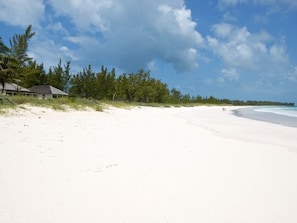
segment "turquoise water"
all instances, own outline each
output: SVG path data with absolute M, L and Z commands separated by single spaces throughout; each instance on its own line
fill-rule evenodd
M 271 123 L 283 125 L 291 127 L 296 127 L 297 129 L 297 107 L 276 106 L 272 106 L 266 107 L 259 106 L 257 107 L 253 107 L 238 109 L 234 111 L 235 115 L 240 117 L 252 119 L 260 121 L 270 122 Z

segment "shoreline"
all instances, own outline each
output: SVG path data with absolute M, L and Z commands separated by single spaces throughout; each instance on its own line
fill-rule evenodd
M 288 116 L 279 114 L 275 114 L 270 112 L 258 112 L 253 110 L 259 106 L 251 106 L 253 107 L 244 108 L 240 108 L 233 110 L 233 114 L 236 116 L 243 118 L 246 118 L 254 120 L 266 122 L 280 125 L 297 128 L 297 118 L 295 117 Z
M 118 108 L 107 109 L 102 112 L 88 111 L 77 111 L 61 112 L 43 108 L 33 108 L 22 115 L 14 116 L 0 117 L 1 132 L 0 137 L 0 201 L 0 222 L 12 223 L 25 222 L 35 223 L 46 222 L 66 222 L 79 223 L 106 222 L 155 223 L 205 222 L 209 223 L 226 222 L 234 223 L 241 222 L 253 222 L 288 223 L 297 222 L 296 210 L 297 204 L 297 178 L 296 174 L 297 164 L 297 129 L 238 117 L 231 113 L 236 107 L 226 107 L 226 111 L 222 111 L 222 107 L 210 106 L 200 107 L 161 108 L 147 107 L 138 107 L 126 109 Z

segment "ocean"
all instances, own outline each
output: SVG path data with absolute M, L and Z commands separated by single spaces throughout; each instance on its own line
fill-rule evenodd
M 254 107 L 242 108 L 234 110 L 234 114 L 239 117 L 248 118 L 256 120 L 263 121 L 286 126 L 293 127 L 297 128 L 297 107 L 291 106 L 256 106 Z

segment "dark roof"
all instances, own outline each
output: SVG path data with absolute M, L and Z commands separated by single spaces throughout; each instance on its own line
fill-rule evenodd
M 50 85 L 38 85 L 34 86 L 31 86 L 33 87 L 29 88 L 30 91 L 36 93 L 40 94 L 44 94 L 61 95 L 65 96 L 69 95 L 67 93 L 60 90 Z
M 31 93 L 30 92 L 30 90 L 23 87 L 14 83 L 5 83 L 4 88 L 5 91 L 21 92 Z M 0 91 L 2 91 L 3 87 L 1 83 L 0 86 Z

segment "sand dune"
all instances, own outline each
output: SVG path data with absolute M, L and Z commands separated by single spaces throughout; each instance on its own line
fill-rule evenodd
M 24 112 L 0 118 L 1 133 L 0 138 L 0 222 L 11 223 L 23 222 L 38 223 L 99 223 L 175 223 L 220 222 L 237 223 L 241 222 L 297 223 L 297 217 L 297 129 L 233 116 L 230 110 L 235 108 L 227 108 L 226 112 L 219 107 L 170 108 L 155 108 L 141 107 L 130 109 L 109 109 L 104 112 L 82 111 L 58 112 L 42 108 L 32 108 Z

